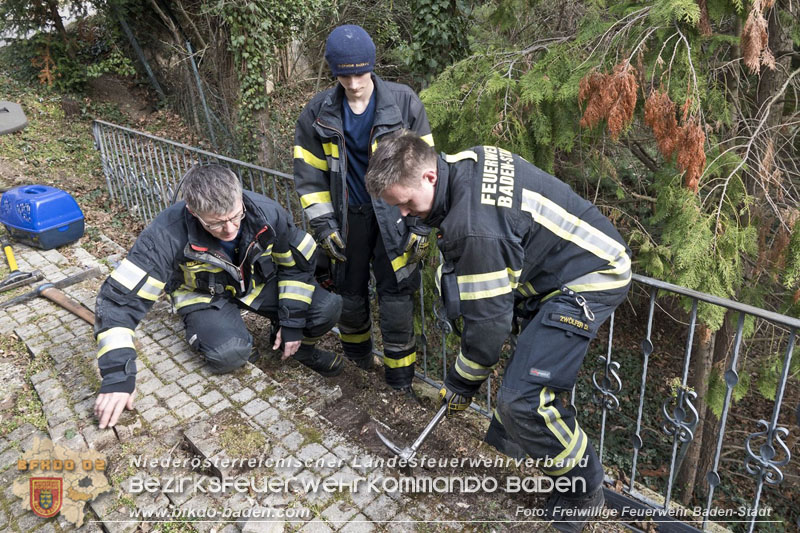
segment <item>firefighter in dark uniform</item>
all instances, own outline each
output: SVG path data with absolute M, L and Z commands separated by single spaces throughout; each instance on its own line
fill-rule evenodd
M 341 298 L 318 287 L 314 278 L 314 256 L 316 244 L 311 236 L 293 225 L 290 215 L 278 204 L 269 198 L 243 190 L 238 176 L 222 165 L 198 165 L 188 171 L 180 184 L 184 200 L 164 210 L 141 234 L 126 257 L 104 282 L 97 297 L 95 331 L 98 344 L 98 363 L 103 382 L 94 408 L 101 427 L 114 426 L 124 407 L 132 409 L 136 375 L 134 333 L 137 325 L 162 292 L 166 291 L 183 321 L 189 345 L 204 358 L 212 371 L 218 373 L 229 372 L 256 358 L 252 337 L 240 316 L 243 309 L 266 316 L 279 326 L 272 349 L 283 349 L 283 360 L 291 356 L 325 376 L 337 375 L 343 368 L 342 356 L 315 348 L 315 342 L 335 325 L 341 310 Z
M 397 209 L 369 196 L 363 179 L 370 155 L 386 134 L 403 128 L 412 130 L 432 145 L 433 141 L 424 106 L 408 86 L 384 81 L 374 74 L 375 46 L 365 30 L 355 24 L 334 28 L 327 40 L 325 57 L 338 82 L 335 87 L 317 94 L 307 105 L 297 120 L 294 151 L 294 170 L 295 186 L 317 241 L 330 259 L 332 279 L 335 289 L 343 298 L 343 309 L 339 325 L 344 354 L 361 368 L 368 369 L 372 363 L 372 342 L 368 290 L 371 264 L 376 280 L 384 354 L 385 377 L 389 385 L 413 397 L 411 386 L 416 358 L 416 342 L 413 326 L 413 292 L 418 289 L 421 277 L 417 265 L 428 245 L 429 228 L 401 216 Z
M 604 472 L 594 448 L 576 420 L 573 407 L 565 407 L 558 394 L 572 389 L 589 344 L 602 324 L 626 297 L 631 277 L 630 251 L 612 224 L 594 205 L 574 193 L 567 185 L 514 154 L 495 147 L 476 147 L 454 155 L 439 155 L 413 133 L 405 131 L 384 140 L 373 155 L 366 180 L 370 193 L 439 229 L 438 244 L 444 260 L 438 281 L 449 318 L 463 317 L 460 352 L 439 393 L 450 414 L 466 409 L 475 393 L 497 364 L 502 346 L 518 319 L 521 326 L 514 353 L 506 368 L 486 440 L 505 453 L 540 458 L 546 473 L 569 489 L 551 494 L 547 509 L 556 529 L 580 532 L 585 521 L 603 506 L 602 480 Z M 589 511 L 577 516 L 574 509 Z

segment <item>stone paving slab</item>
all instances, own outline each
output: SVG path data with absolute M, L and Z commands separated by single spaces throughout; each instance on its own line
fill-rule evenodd
M 405 496 L 353 487 L 354 480 L 391 475 L 386 471 L 357 472 L 348 466 L 353 457 L 370 457 L 367 452 L 348 442 L 317 410 L 341 398 L 341 390 L 315 375 L 308 377 L 310 385 L 301 399 L 250 364 L 229 375 L 213 375 L 184 342 L 181 322 L 164 299 L 159 300 L 136 330 L 138 353 L 137 395 L 134 410 L 125 412 L 115 429 L 99 430 L 91 412 L 99 383 L 92 327 L 46 299 L 39 298 L 0 311 L 0 334 L 17 334 L 33 356 L 47 358 L 49 367 L 29 379 L 41 402 L 47 426 L 47 434 L 27 423 L 0 439 L 0 483 L 7 487 L 16 475 L 15 458 L 29 446 L 35 436 L 45 436 L 72 449 L 96 449 L 108 455 L 107 474 L 114 490 L 92 501 L 82 531 L 134 532 L 143 521 L 142 513 L 164 513 L 167 518 L 189 512 L 195 531 L 256 532 L 307 531 L 383 531 L 396 516 L 408 521 L 420 520 L 417 501 Z M 76 244 L 58 250 L 42 251 L 15 244 L 16 259 L 22 270 L 40 268 L 51 282 L 96 265 L 107 275 L 110 261 L 118 261 L 123 255 L 101 261 Z M 0 529 L 15 531 L 71 531 L 76 528 L 64 520 L 45 520 L 23 511 L 18 499 L 7 491 L 0 495 Z M 65 293 L 91 310 L 102 278 L 68 288 Z M 241 483 L 244 490 L 210 490 L 222 482 Z M 445 509 L 437 518 L 444 519 L 449 513 Z M 241 513 L 227 518 L 222 513 Z

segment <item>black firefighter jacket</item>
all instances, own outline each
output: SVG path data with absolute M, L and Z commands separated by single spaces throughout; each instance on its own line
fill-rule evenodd
M 440 229 L 438 245 L 444 258 L 439 281 L 449 317 L 463 316 L 461 351 L 445 382 L 451 390 L 471 395 L 490 374 L 498 361 L 502 346 L 511 331 L 515 302 L 532 299 L 542 301 L 556 294 L 565 286 L 578 293 L 610 290 L 626 286 L 631 278 L 630 253 L 622 238 L 607 218 L 592 204 L 575 193 L 569 186 L 518 156 L 499 148 L 486 146 L 473 148 L 455 155 L 442 155 L 437 163 L 438 178 L 432 211 L 423 222 Z
M 321 239 L 333 229 L 339 229 L 346 246 L 347 232 L 347 163 L 342 118 L 342 105 L 346 94 L 339 83 L 334 87 L 318 94 L 306 105 L 297 122 L 294 151 L 294 172 L 295 186 L 314 233 Z M 374 151 L 381 136 L 400 129 L 412 130 L 433 146 L 433 139 L 424 106 L 414 92 L 405 85 L 385 81 L 373 74 L 376 102 L 375 118 L 370 137 L 370 154 Z M 416 263 L 408 264 L 408 255 L 403 251 L 407 240 L 408 228 L 398 209 L 374 197 L 372 202 L 385 248 L 399 283 L 415 272 Z M 430 228 L 414 225 L 415 233 L 428 234 Z
M 236 299 L 251 308 L 275 308 L 285 341 L 300 340 L 313 293 L 313 255 L 317 246 L 312 236 L 294 226 L 289 215 L 279 204 L 261 195 L 244 191 L 243 198 L 246 214 L 241 224 L 239 261 L 231 262 L 214 237 L 207 233 L 181 201 L 166 209 L 143 231 L 126 257 L 104 282 L 97 297 L 95 332 L 98 344 L 98 363 L 102 377 L 101 393 L 133 390 L 135 385 L 135 364 L 134 329 L 163 291 L 170 294 L 174 307 L 182 314 L 221 304 L 223 298 Z

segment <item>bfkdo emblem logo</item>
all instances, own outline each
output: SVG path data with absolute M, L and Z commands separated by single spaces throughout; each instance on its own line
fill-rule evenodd
M 55 516 L 60 511 L 63 500 L 62 494 L 63 482 L 62 478 L 42 478 L 32 477 L 30 480 L 30 506 L 32 511 L 37 515 L 41 517 L 47 518 Z

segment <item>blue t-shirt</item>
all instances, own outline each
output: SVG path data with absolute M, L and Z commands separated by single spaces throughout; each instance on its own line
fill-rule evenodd
M 368 166 L 370 135 L 374 120 L 375 112 L 375 93 L 374 89 L 368 105 L 362 114 L 355 114 L 351 109 L 346 99 L 343 99 L 343 124 L 347 161 L 347 182 L 349 198 L 348 205 L 361 205 L 371 203 L 371 198 L 367 192 L 364 177 Z
M 241 227 L 240 230 L 236 237 L 233 241 L 224 241 L 217 239 L 220 246 L 227 254 L 232 262 L 237 262 L 238 249 L 240 240 L 241 232 Z

